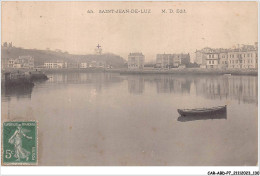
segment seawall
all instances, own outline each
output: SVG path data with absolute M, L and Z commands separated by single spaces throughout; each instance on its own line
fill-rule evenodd
M 195 75 L 193 74 L 200 75 L 221 75 L 225 74 L 238 75 L 243 75 L 258 76 L 258 70 L 256 69 L 213 69 L 209 69 L 191 68 L 186 68 L 184 69 L 172 69 L 168 70 L 156 69 L 147 69 L 139 70 L 121 69 L 108 69 L 104 71 L 109 72 L 113 72 L 123 74 L 180 74 L 185 75 L 183 74 L 191 75 Z

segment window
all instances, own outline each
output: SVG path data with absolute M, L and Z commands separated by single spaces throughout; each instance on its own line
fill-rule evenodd
M 211 64 L 211 61 L 209 61 L 209 64 Z
M 209 58 L 211 58 L 211 55 L 209 55 Z
M 213 59 L 212 64 L 214 64 L 214 60 Z

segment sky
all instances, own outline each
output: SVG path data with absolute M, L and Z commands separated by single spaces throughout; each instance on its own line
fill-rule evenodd
M 94 54 L 95 48 L 98 44 L 102 46 L 103 53 L 112 53 L 117 54 L 127 59 L 128 54 L 132 52 L 142 52 L 145 56 L 145 61 L 150 61 L 155 60 L 156 54 L 163 53 L 190 53 L 193 60 L 195 49 L 201 49 L 205 47 L 220 48 L 228 48 L 236 46 L 238 44 L 253 44 L 257 42 L 258 36 L 257 2 L 12 2 L 2 2 L 2 42 L 12 42 L 17 47 L 43 49 L 48 48 L 52 50 L 59 49 L 74 54 Z M 100 10 L 112 10 L 110 9 L 118 10 L 134 9 L 150 11 L 150 13 L 99 13 Z M 176 13 L 178 9 L 184 11 L 187 13 Z M 162 9 L 166 9 L 166 13 L 162 13 Z M 169 13 L 171 8 L 175 13 Z M 95 13 L 87 13 L 92 11 Z

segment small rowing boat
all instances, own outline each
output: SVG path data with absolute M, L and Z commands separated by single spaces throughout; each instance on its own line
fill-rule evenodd
M 182 116 L 188 116 L 205 115 L 212 115 L 224 113 L 226 112 L 227 106 L 225 105 L 226 106 L 221 106 L 209 108 L 205 108 L 193 109 L 178 109 L 178 113 Z

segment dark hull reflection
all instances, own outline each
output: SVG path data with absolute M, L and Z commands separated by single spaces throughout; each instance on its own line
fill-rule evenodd
M 35 84 L 39 83 L 43 83 L 48 81 L 49 77 L 48 79 L 40 79 L 33 81 Z
M 26 98 L 31 98 L 32 91 L 33 89 L 33 85 L 22 85 L 18 86 L 1 86 L 1 92 L 2 96 L 9 97 Z
M 177 120 L 181 122 L 195 121 L 198 120 L 207 120 L 222 119 L 227 119 L 227 114 L 226 112 L 224 113 L 212 115 L 208 115 L 196 116 L 179 116 Z

